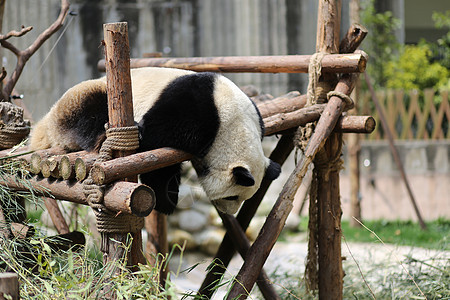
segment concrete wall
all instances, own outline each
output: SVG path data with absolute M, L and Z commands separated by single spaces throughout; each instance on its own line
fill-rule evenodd
M 411 187 L 421 213 L 425 219 L 432 220 L 441 217 L 450 218 L 450 141 L 397 141 L 396 144 Z M 386 141 L 362 142 L 360 166 L 361 174 L 361 195 L 362 217 L 366 219 L 417 219 L 404 184 Z M 350 206 L 350 193 L 347 162 L 347 152 L 344 151 L 345 170 L 343 170 L 341 178 L 341 189 L 344 217 L 349 218 Z
M 317 2 L 313 0 L 302 1 L 292 0 L 176 0 L 169 1 L 153 0 L 105 0 L 101 1 L 83 0 L 72 0 L 70 9 L 78 15 L 68 16 L 63 29 L 50 39 L 28 62 L 17 86 L 17 91 L 25 95 L 25 103 L 31 112 L 35 120 L 40 119 L 53 103 L 70 87 L 81 81 L 102 75 L 96 69 L 97 61 L 103 57 L 101 43 L 103 36 L 102 24 L 109 22 L 127 21 L 129 26 L 129 35 L 132 57 L 140 57 L 147 52 L 162 52 L 168 56 L 272 55 L 297 54 L 313 54 L 315 49 Z M 22 37 L 10 39 L 19 49 L 25 49 L 45 29 L 55 20 L 59 12 L 60 0 L 15 0 L 6 2 L 5 15 L 3 27 L 4 32 L 19 29 L 22 25 L 34 27 L 33 31 Z M 307 76 L 295 74 L 229 74 L 232 80 L 241 85 L 254 84 L 264 92 L 279 95 L 291 90 L 305 90 Z M 3 55 L 3 64 L 11 73 L 16 62 L 14 55 L 6 50 Z M 348 0 L 343 0 L 343 32 L 348 29 Z

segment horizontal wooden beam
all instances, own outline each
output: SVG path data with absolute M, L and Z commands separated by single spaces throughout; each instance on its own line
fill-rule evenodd
M 180 150 L 169 148 L 161 148 L 114 159 L 96 164 L 92 167 L 91 174 L 95 183 L 100 185 L 112 182 L 123 178 L 148 172 L 191 159 L 192 155 Z M 272 134 L 300 126 L 318 119 L 326 104 L 319 104 L 288 113 L 275 115 L 269 118 L 264 119 L 266 126 L 266 135 Z M 364 129 L 374 128 L 374 126 L 366 125 L 375 123 L 372 117 L 358 116 L 345 116 L 340 119 L 336 126 L 337 131 L 365 132 Z M 354 126 L 362 126 L 355 129 Z
M 146 185 L 130 182 L 119 181 L 107 186 L 104 195 L 104 204 L 106 208 L 112 211 L 135 215 L 141 217 L 147 216 L 153 209 L 155 202 L 155 198 L 153 190 Z M 63 200 L 81 204 L 88 205 L 84 192 L 83 184 L 75 181 L 64 181 L 45 178 L 35 176 L 27 179 L 27 185 L 21 184 L 14 175 L 3 175 L 0 179 L 0 185 L 4 185 L 16 190 L 27 191 L 32 187 L 36 194 L 44 196 L 53 196 L 59 200 Z
M 130 64 L 130 68 L 155 67 L 160 67 L 175 68 L 203 72 L 246 73 L 308 73 L 308 67 L 312 55 L 283 55 L 281 56 L 236 56 L 214 57 L 195 57 L 163 58 L 141 58 L 131 59 Z M 334 54 L 326 55 L 322 61 L 322 73 L 361 73 L 365 71 L 368 56 L 363 53 L 354 53 L 352 54 Z M 101 59 L 98 63 L 98 70 L 105 73 L 105 61 Z

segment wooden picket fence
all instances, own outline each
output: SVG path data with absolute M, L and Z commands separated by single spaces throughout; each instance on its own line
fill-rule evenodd
M 449 128 L 450 116 L 450 108 L 448 96 L 448 91 L 441 91 L 437 95 L 433 89 L 428 89 L 421 92 L 416 90 L 406 92 L 402 90 L 395 90 L 379 91 L 377 95 L 385 115 L 387 119 L 392 133 L 395 139 L 406 140 L 441 140 L 450 139 L 450 132 Z M 366 115 L 372 115 L 375 119 L 377 123 L 375 131 L 369 135 L 364 135 L 367 140 L 379 140 L 385 138 L 379 117 L 369 93 L 363 93 L 359 99 L 358 108 L 359 114 Z

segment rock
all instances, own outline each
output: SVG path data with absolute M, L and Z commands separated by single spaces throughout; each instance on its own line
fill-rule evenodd
M 212 227 L 212 228 L 202 232 L 195 236 L 196 240 L 199 245 L 199 249 L 204 253 L 211 256 L 215 255 L 222 241 L 225 234 L 225 230 Z
M 168 242 L 171 248 L 172 246 L 176 244 L 182 247 L 185 242 L 185 250 L 188 251 L 195 250 L 198 246 L 192 234 L 182 230 L 176 229 L 171 231 L 170 231 L 167 238 L 168 238 Z
M 265 217 L 257 216 L 255 216 L 251 221 L 246 231 L 246 234 L 250 241 L 254 241 L 257 237 L 259 233 L 259 232 L 263 225 L 266 219 Z
M 197 232 L 201 230 L 207 225 L 208 221 L 208 216 L 201 213 L 195 210 L 187 210 L 179 213 L 178 221 L 179 223 L 179 229 L 187 231 L 193 233 L 193 232 Z

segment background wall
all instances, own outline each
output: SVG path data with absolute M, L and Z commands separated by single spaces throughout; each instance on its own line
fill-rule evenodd
M 143 53 L 160 52 L 167 56 L 277 55 L 294 54 L 311 54 L 315 52 L 315 46 L 317 3 L 313 0 L 304 1 L 290 0 L 176 0 L 168 1 L 146 0 L 106 0 L 102 1 L 72 0 L 70 10 L 76 14 L 67 17 L 64 28 L 48 41 L 28 62 L 17 87 L 17 91 L 25 95 L 25 104 L 32 113 L 35 120 L 39 120 L 52 104 L 69 88 L 80 81 L 101 76 L 96 67 L 99 59 L 103 58 L 101 43 L 103 36 L 102 24 L 109 22 L 128 21 L 131 57 L 142 57 Z M 17 29 L 22 25 L 35 27 L 32 31 L 23 37 L 10 40 L 21 49 L 25 48 L 46 28 L 55 20 L 59 12 L 60 0 L 8 0 L 5 11 L 4 32 Z M 227 74 L 239 85 L 253 84 L 264 92 L 279 95 L 291 90 L 303 90 L 306 85 L 306 76 L 295 74 Z M 3 63 L 10 71 L 15 64 L 15 56 L 5 51 Z M 343 31 L 347 30 L 349 22 L 343 21 Z M 347 20 L 346 8 L 343 13 L 343 20 Z M 348 0 L 344 0 L 343 8 L 347 7 Z

